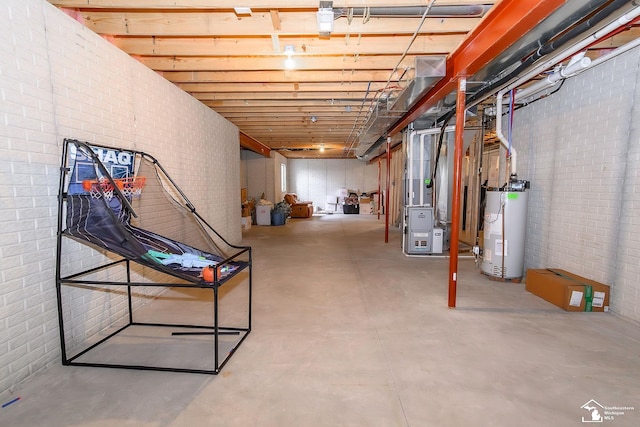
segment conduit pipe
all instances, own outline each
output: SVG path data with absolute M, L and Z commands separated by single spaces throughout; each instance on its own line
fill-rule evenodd
M 496 102 L 496 133 L 498 138 L 503 146 L 508 149 L 508 141 L 502 131 L 502 111 L 504 94 L 530 80 L 539 74 L 549 69 L 567 57 L 574 55 L 605 36 L 621 27 L 630 23 L 640 15 L 640 7 L 636 7 L 630 11 L 583 40 L 554 56 L 505 87 L 498 92 Z M 563 74 L 567 76 L 580 72 L 602 61 L 591 61 L 585 65 L 585 61 L 581 60 L 569 64 Z M 517 167 L 517 156 L 516 151 L 512 146 L 509 155 L 511 162 L 511 173 L 516 173 Z M 564 78 L 560 72 L 556 77 L 558 82 Z M 635 46 L 629 46 L 625 51 L 630 49 Z M 617 51 L 614 51 L 610 54 L 612 55 Z M 535 93 L 530 91 L 529 95 Z M 522 94 L 519 99 L 523 99 Z M 636 41 L 627 44 L 638 42 Z
M 509 141 L 504 135 L 502 131 L 502 114 L 503 98 L 504 94 L 509 91 L 507 89 L 503 89 L 497 93 L 496 108 L 496 135 L 501 143 L 508 151 L 508 158 L 510 162 L 511 170 L 511 174 L 515 174 L 517 169 L 517 154 L 516 150 L 513 145 L 509 146 Z
M 581 41 L 568 48 L 544 62 L 510 84 L 503 89 L 503 94 L 512 89 L 517 87 L 533 78 L 543 72 L 551 68 L 564 59 L 574 55 L 621 27 L 630 23 L 640 15 L 640 7 L 638 6 L 626 14 L 620 17 Z
M 634 16 L 635 8 L 611 22 L 601 30 L 597 31 L 578 45 L 573 45 L 551 59 L 543 62 L 538 66 L 534 65 L 540 61 L 549 56 L 566 44 L 590 30 L 626 3 L 637 7 L 639 5 L 638 0 L 613 0 L 600 10 L 591 10 L 588 14 L 594 13 L 590 18 L 582 23 L 569 28 L 558 37 L 550 40 L 541 46 L 531 55 L 522 61 L 517 68 L 495 82 L 473 94 L 467 101 L 469 108 L 485 99 L 503 85 L 508 85 L 515 80 L 519 80 L 518 76 L 523 72 L 531 75 L 521 82 L 527 81 L 565 59 L 584 49 L 596 41 L 611 34 L 619 28 L 633 21 L 627 17 Z M 526 72 L 532 67 L 538 72 L 531 73 Z
M 567 66 L 560 69 L 543 79 L 523 89 L 517 90 L 515 94 L 515 101 L 517 102 L 543 90 L 551 88 L 555 86 L 561 81 L 587 68 L 591 63 L 591 59 L 585 56 L 585 52 L 581 52 L 572 58 L 570 62 Z M 496 104 L 496 134 L 500 142 L 508 151 L 508 158 L 510 162 L 510 174 L 516 174 L 517 168 L 517 153 L 511 141 L 505 137 L 502 128 L 502 107 L 507 101 L 503 99 L 505 94 L 516 86 L 514 84 L 500 90 L 497 95 Z
M 617 48 L 605 55 L 595 59 L 591 62 L 590 66 L 582 70 L 580 70 L 575 74 L 578 74 L 587 69 L 595 66 L 610 59 L 628 51 L 636 47 L 640 46 L 640 38 L 636 38 L 636 39 L 621 46 Z
M 526 98 L 543 90 L 555 87 L 558 83 L 567 78 L 573 76 L 589 67 L 592 62 L 590 58 L 585 56 L 586 52 L 583 51 L 574 56 L 566 67 L 563 67 L 542 79 L 525 88 L 517 90 L 515 98 L 516 102 L 526 99 Z

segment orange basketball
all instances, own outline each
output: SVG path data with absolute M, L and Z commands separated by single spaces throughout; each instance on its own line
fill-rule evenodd
M 212 267 L 206 267 L 202 269 L 202 274 L 204 281 L 209 282 L 213 282 L 214 280 L 214 268 Z

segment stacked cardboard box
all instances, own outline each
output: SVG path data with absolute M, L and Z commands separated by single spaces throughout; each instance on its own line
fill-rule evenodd
M 608 311 L 610 287 L 601 283 L 558 269 L 528 269 L 526 277 L 526 290 L 567 311 L 586 311 L 603 312 Z
M 360 214 L 369 214 L 367 215 L 373 214 L 373 207 L 371 203 L 371 198 L 362 196 L 359 198 L 360 208 Z

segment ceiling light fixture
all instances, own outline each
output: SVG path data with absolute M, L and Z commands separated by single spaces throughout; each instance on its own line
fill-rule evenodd
M 317 22 L 319 35 L 323 37 L 329 37 L 331 33 L 334 29 L 334 22 L 333 1 L 320 1 L 319 9 L 317 13 Z
M 240 16 L 245 15 L 251 15 L 252 13 L 252 11 L 250 7 L 234 7 L 234 12 L 235 10 L 236 15 Z
M 285 61 L 285 68 L 289 70 L 294 69 L 295 67 L 295 62 L 293 58 L 294 52 L 295 54 L 295 49 L 293 45 L 286 45 L 284 51 L 284 52 L 287 57 Z
M 317 121 L 317 117 L 315 116 L 311 116 L 310 120 L 311 120 L 312 123 L 316 123 Z
M 324 144 L 321 144 L 320 147 L 319 151 L 322 152 L 326 151 L 325 150 Z

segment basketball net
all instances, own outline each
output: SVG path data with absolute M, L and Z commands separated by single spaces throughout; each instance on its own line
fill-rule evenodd
M 114 190 L 113 184 L 108 179 L 102 179 L 98 180 L 87 180 L 83 181 L 83 189 L 91 194 L 93 198 L 99 199 L 103 197 L 107 200 L 111 200 L 113 196 Z M 127 178 L 122 178 L 114 179 L 115 184 L 125 197 L 129 199 L 140 197 L 142 189 L 146 181 L 146 177 L 131 177 Z

